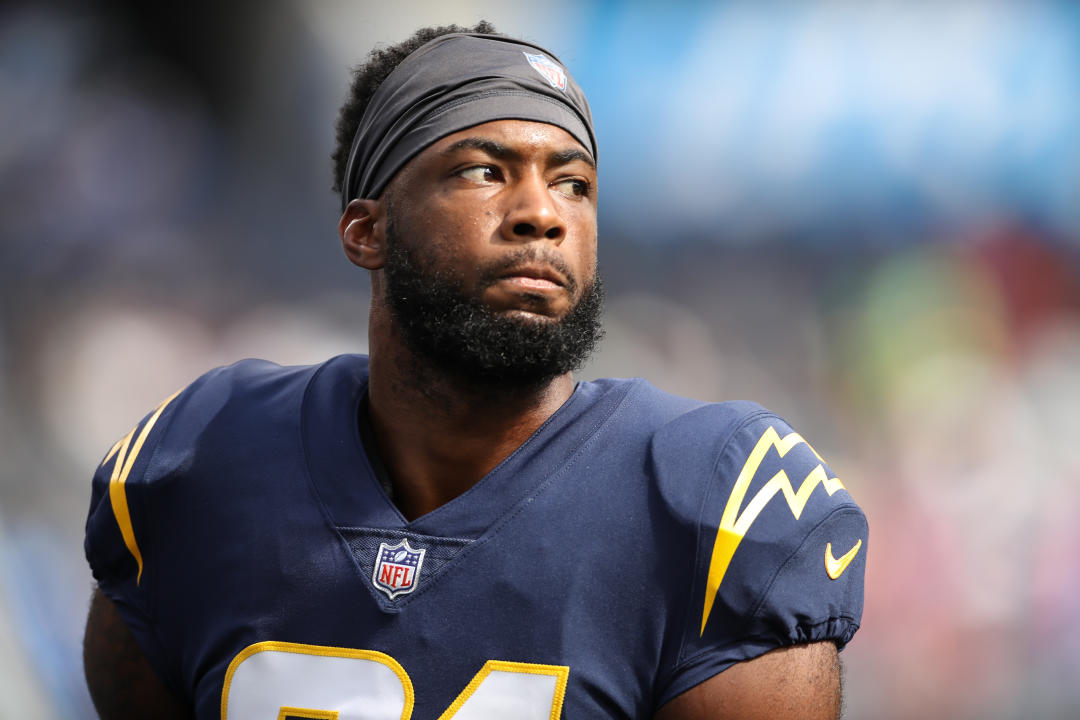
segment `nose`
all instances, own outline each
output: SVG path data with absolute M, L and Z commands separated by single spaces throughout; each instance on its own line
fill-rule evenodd
M 509 204 L 502 223 L 502 233 L 505 239 L 512 242 L 530 241 L 545 238 L 560 243 L 566 235 L 567 229 L 565 221 L 560 212 L 550 189 L 544 179 L 538 176 L 530 176 L 515 183 L 509 196 Z

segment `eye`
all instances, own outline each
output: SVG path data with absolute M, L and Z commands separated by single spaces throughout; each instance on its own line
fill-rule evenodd
M 465 168 L 456 172 L 455 174 L 471 182 L 479 184 L 485 184 L 499 181 L 502 177 L 497 168 L 485 165 L 478 165 Z
M 556 191 L 572 197 L 584 197 L 589 195 L 591 190 L 591 186 L 589 182 L 580 178 L 565 178 L 555 182 L 552 186 Z

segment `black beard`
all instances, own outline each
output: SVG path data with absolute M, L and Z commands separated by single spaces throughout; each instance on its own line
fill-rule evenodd
M 500 316 L 478 298 L 464 295 L 462 277 L 439 268 L 437 262 L 423 262 L 396 236 L 391 223 L 387 228 L 387 257 L 384 265 L 389 309 L 409 349 L 430 366 L 473 386 L 523 391 L 539 389 L 558 376 L 580 368 L 603 335 L 600 322 L 603 294 L 601 278 L 596 271 L 586 284 L 579 300 L 560 320 L 546 320 Z M 536 252 L 524 247 L 498 266 L 485 268 L 477 284 L 477 294 L 498 280 L 499 274 L 524 261 L 537 259 Z M 568 291 L 572 293 L 577 284 L 561 263 L 553 263 L 568 279 Z

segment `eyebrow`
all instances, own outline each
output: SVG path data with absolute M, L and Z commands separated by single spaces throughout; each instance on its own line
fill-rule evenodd
M 466 137 L 452 144 L 442 151 L 442 155 L 450 155 L 460 150 L 471 149 L 482 151 L 498 159 L 517 159 L 521 158 L 521 153 L 507 146 L 493 140 L 481 137 Z M 570 148 L 551 153 L 548 157 L 549 163 L 555 165 L 564 165 L 576 160 L 584 162 L 592 169 L 596 168 L 595 162 L 587 152 L 577 148 Z
M 549 158 L 554 164 L 567 164 L 578 159 L 592 168 L 596 170 L 596 163 L 588 153 L 582 150 L 574 148 L 566 149 L 552 154 Z

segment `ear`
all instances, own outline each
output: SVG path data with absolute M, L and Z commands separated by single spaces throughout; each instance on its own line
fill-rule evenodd
M 382 205 L 379 201 L 367 199 L 353 199 L 347 206 L 339 222 L 339 233 L 345 254 L 354 265 L 370 270 L 375 270 L 383 267 L 385 259 L 385 218 Z

